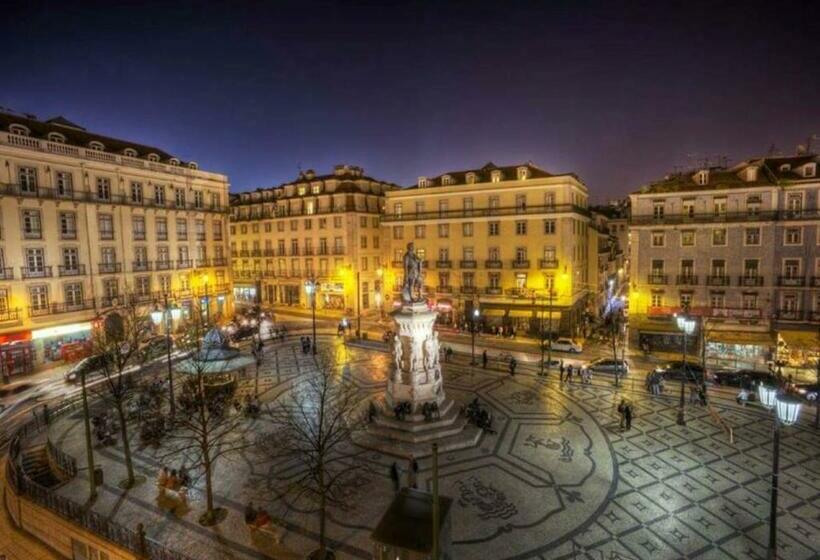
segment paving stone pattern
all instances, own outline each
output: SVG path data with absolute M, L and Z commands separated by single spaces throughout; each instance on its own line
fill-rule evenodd
M 644 559 L 655 558 L 750 559 L 766 557 L 772 422 L 762 409 L 741 409 L 728 402 L 714 406 L 736 428 L 734 446 L 703 408 L 687 408 L 687 427 L 676 425 L 677 398 L 651 397 L 640 391 L 619 392 L 610 385 L 559 384 L 555 375 L 545 379 L 527 374 L 510 377 L 458 364 L 444 364 L 447 395 L 463 403 L 477 396 L 492 409 L 497 435 L 484 434 L 477 447 L 440 456 L 440 492 L 454 498 L 452 525 L 456 559 Z M 216 528 L 203 528 L 195 521 L 202 510 L 202 482 L 193 490 L 190 509 L 173 513 L 158 499 L 154 481 L 159 465 L 180 466 L 162 450 L 148 447 L 133 450 L 137 468 L 149 481 L 125 494 L 115 483 L 124 476 L 120 447 L 97 448 L 97 457 L 105 469 L 106 482 L 94 507 L 127 526 L 143 522 L 150 536 L 197 558 L 299 558 L 316 546 L 318 523 L 312 503 L 286 497 L 285 488 L 301 474 L 297 464 L 266 458 L 253 447 L 216 467 L 217 504 L 230 510 L 228 518 Z M 820 542 L 820 436 L 810 426 L 785 428 L 782 438 L 779 531 L 780 555 L 791 560 L 817 559 Z M 394 493 L 388 473 L 393 457 L 349 445 L 334 460 L 335 469 L 362 467 L 345 488 L 345 506 L 329 511 L 328 531 L 339 558 L 370 558 L 369 536 Z M 390 357 L 381 352 L 333 344 L 342 376 L 359 388 L 363 403 L 382 394 Z M 266 401 L 281 397 L 310 372 L 313 362 L 294 345 L 267 347 L 260 383 Z M 285 534 L 280 545 L 267 535 L 251 535 L 243 522 L 243 508 L 249 500 L 268 509 Z M 77 415 L 57 421 L 50 432 L 54 441 L 84 464 L 81 417 Z M 635 417 L 631 431 L 620 432 L 616 407 L 622 395 L 634 402 Z M 85 483 L 80 477 L 59 490 L 68 495 L 84 497 Z M 431 460 L 420 460 L 419 487 L 430 488 Z M 265 417 L 248 423 L 249 432 L 262 435 L 272 429 Z M 399 463 L 405 477 L 409 466 Z

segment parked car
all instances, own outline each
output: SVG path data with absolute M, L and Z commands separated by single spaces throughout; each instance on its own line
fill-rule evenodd
M 72 383 L 80 381 L 80 375 L 84 372 L 86 376 L 86 379 L 102 373 L 105 362 L 104 363 L 105 358 L 101 355 L 93 355 L 95 356 L 90 356 L 76 363 L 75 365 L 65 372 L 64 377 L 65 381 Z
M 613 375 L 617 372 L 619 376 L 627 376 L 629 373 L 629 365 L 627 361 L 622 359 L 603 358 L 599 358 L 589 362 L 587 366 L 593 373 L 608 373 Z
M 570 338 L 563 337 L 547 342 L 550 346 L 551 350 L 572 353 L 578 353 L 582 352 L 583 348 L 582 344 Z
M 744 388 L 754 393 L 759 383 L 773 383 L 776 381 L 774 376 L 768 371 L 760 371 L 749 369 L 726 369 L 722 370 L 716 370 L 709 375 L 710 380 L 717 385 L 722 385 L 741 388 Z M 756 392 L 751 400 L 757 397 Z
M 795 389 L 798 394 L 803 398 L 809 402 L 817 404 L 820 397 L 820 383 L 814 383 L 812 384 L 799 384 L 795 385 Z
M 684 365 L 684 361 L 671 361 L 655 370 L 662 372 L 666 380 L 681 380 L 685 375 L 686 381 L 703 381 L 705 369 L 700 364 L 688 361 Z
M 16 394 L 26 390 L 34 386 L 34 384 L 26 381 L 11 383 L 4 386 L 0 386 L 0 397 L 4 397 Z

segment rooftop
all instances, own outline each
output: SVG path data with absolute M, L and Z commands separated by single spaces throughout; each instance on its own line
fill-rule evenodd
M 451 186 L 475 183 L 491 183 L 494 172 L 500 172 L 502 181 L 519 180 L 519 170 L 524 170 L 527 179 L 536 178 L 546 178 L 565 175 L 577 177 L 574 173 L 565 173 L 553 174 L 542 169 L 531 162 L 512 165 L 500 166 L 496 165 L 492 162 L 488 162 L 481 168 L 447 172 L 435 177 L 420 177 L 418 184 L 406 187 L 410 189 L 419 188 L 425 188 L 441 186 Z

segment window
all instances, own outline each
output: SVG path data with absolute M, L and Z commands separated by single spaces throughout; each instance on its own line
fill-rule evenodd
M 416 225 L 414 229 L 415 231 L 415 238 L 417 239 L 421 239 L 425 238 L 426 228 L 426 226 L 422 225 Z
M 439 248 L 439 254 L 438 258 L 439 262 L 444 262 L 449 261 L 449 249 L 447 248 Z
M 298 221 L 296 220 L 290 220 L 290 230 L 293 231 L 297 231 L 298 229 Z
M 186 265 L 190 263 L 189 256 L 188 246 L 184 245 L 180 245 L 182 246 L 178 246 L 178 263 L 182 265 Z
M 195 191 L 193 192 L 194 196 L 194 206 L 196 209 L 200 209 L 204 208 L 204 196 L 202 191 Z
M 403 226 L 393 226 L 392 230 L 393 234 L 393 239 L 403 239 L 403 230 L 404 230 Z
M 300 196 L 304 196 L 306 193 L 307 195 L 307 187 L 305 186 L 299 186 L 297 189 L 297 194 Z
M 665 233 L 663 232 L 653 231 L 651 235 L 651 247 L 665 247 Z
M 664 274 L 664 260 L 660 259 L 655 259 L 651 261 L 651 276 L 659 276 Z
M 469 222 L 470 223 L 466 222 L 462 224 L 462 235 L 465 237 L 472 237 L 473 235 L 473 223 Z
M 711 276 L 716 277 L 722 278 L 726 276 L 726 264 L 725 260 L 721 259 L 713 259 L 711 265 Z
M 27 136 L 31 133 L 25 125 L 13 124 L 9 126 L 9 131 L 12 135 L 23 136 Z
M 554 193 L 545 193 L 544 199 L 544 203 L 547 208 L 551 208 L 555 206 L 555 197 Z
M 724 196 L 719 198 L 717 197 L 713 199 L 713 213 L 716 215 L 725 215 L 727 208 L 727 200 Z
M 683 215 L 692 219 L 695 215 L 695 199 L 684 199 L 682 202 L 682 207 Z
M 695 246 L 695 230 L 681 230 L 681 246 L 686 247 Z
M 712 230 L 712 246 L 725 246 L 727 243 L 727 230 L 722 228 Z
M 662 219 L 664 216 L 665 206 L 664 202 L 653 202 L 653 218 L 658 219 Z
M 690 278 L 694 276 L 694 261 L 691 259 L 685 259 L 681 260 L 680 269 L 680 275 L 685 278 Z
M 367 271 L 368 269 L 368 257 L 364 256 L 362 257 L 361 258 L 361 266 L 360 270 L 363 271 Z
M 518 263 L 524 263 L 527 259 L 527 251 L 526 247 L 517 247 L 515 253 L 515 261 Z
M 311 187 L 311 193 L 314 194 L 320 194 L 322 189 L 322 185 L 320 184 L 312 184 Z
M 715 308 L 725 308 L 725 297 L 724 293 L 720 292 L 711 292 L 710 295 L 710 307 Z
M 491 247 L 489 248 L 488 249 L 488 260 L 493 261 L 498 261 L 501 259 L 500 254 L 500 249 L 497 247 Z
M 783 273 L 786 278 L 799 278 L 801 275 L 801 263 L 799 259 L 785 259 L 783 262 Z
M 363 249 L 367 249 L 368 242 L 368 239 L 366 235 L 362 235 L 361 237 L 360 235 L 360 248 Z
M 73 176 L 70 172 L 60 171 L 55 172 L 55 180 L 57 195 L 63 197 L 73 197 Z
M 103 283 L 103 292 L 104 294 L 103 299 L 107 301 L 110 305 L 114 305 L 117 302 L 113 301 L 119 297 L 118 283 L 118 279 L 114 278 L 108 278 Z
M 29 286 L 29 294 L 30 304 L 32 311 L 43 311 L 48 309 L 48 289 L 46 285 Z
M 65 303 L 67 307 L 78 307 L 83 305 L 83 294 L 82 283 L 70 283 L 65 285 L 64 290 Z
M 151 280 L 150 276 L 141 276 L 137 277 L 136 276 L 135 287 L 136 294 L 142 296 L 146 296 L 150 294 L 151 290 Z
M 744 262 L 744 278 L 757 278 L 759 275 L 759 261 L 756 259 L 745 259 Z
M 761 231 L 759 227 L 754 228 L 745 228 L 745 245 L 750 246 L 756 246 L 760 245 L 760 239 Z
M 28 276 L 43 276 L 45 273 L 45 264 L 44 249 L 40 248 L 29 248 L 25 250 L 25 262 Z
M 159 288 L 161 293 L 166 294 L 170 293 L 171 287 L 171 279 L 169 275 L 161 275 L 158 277 L 159 283 Z
M 304 222 L 304 229 L 307 230 L 312 230 L 312 226 L 313 220 L 311 219 L 305 219 Z
M 498 236 L 500 231 L 500 222 L 489 222 L 488 225 L 488 235 L 491 236 Z
M 18 181 L 20 186 L 20 190 L 22 193 L 33 194 L 37 194 L 37 172 L 36 168 L 30 167 L 20 167 L 18 170 Z
M 468 213 L 473 210 L 474 206 L 472 197 L 464 197 L 462 200 L 463 211 L 464 210 Z
M 175 206 L 179 208 L 184 208 L 186 203 L 186 196 L 184 188 L 175 188 L 174 190 L 175 202 Z
M 187 241 L 188 237 L 187 223 L 187 219 L 176 219 L 177 241 Z
M 525 221 L 516 221 L 515 224 L 515 229 L 516 235 L 526 235 L 527 233 L 527 222 Z
M 742 308 L 747 310 L 754 309 L 758 309 L 758 295 L 755 293 L 743 293 L 741 301 Z
M 40 210 L 32 209 L 27 209 L 22 211 L 23 237 L 27 239 L 42 239 L 42 226 Z
M 684 309 L 690 308 L 692 304 L 692 292 L 681 292 L 679 296 L 680 307 Z
M 490 196 L 488 201 L 490 212 L 491 214 L 498 210 L 500 206 L 500 200 L 498 196 Z
M 445 271 L 439 271 L 438 276 L 439 280 L 438 285 L 440 288 L 445 287 L 449 287 L 449 272 Z
M 449 224 L 439 224 L 438 227 L 438 237 L 441 238 L 445 238 L 449 237 Z
M 551 234 L 555 234 L 556 230 L 556 221 L 554 220 L 544 220 L 544 234 L 551 235 Z
M 327 227 L 327 219 L 325 218 L 319 218 L 318 223 L 318 228 L 321 229 L 326 229 Z
M 493 170 L 491 174 L 491 182 L 496 183 L 500 182 L 502 178 L 502 174 L 500 170 Z
M 145 266 L 148 260 L 147 248 L 143 246 L 138 246 L 134 248 L 134 260 L 135 268 L 141 268 Z
M 517 213 L 522 213 L 526 212 L 526 194 L 518 194 L 515 198 L 515 205 Z
M 76 239 L 77 235 L 76 214 L 73 212 L 60 212 L 59 216 L 60 222 L 60 235 L 61 239 Z
M 801 193 L 790 193 L 787 197 L 787 209 L 791 215 L 799 215 L 802 211 L 803 201 L 803 197 Z
M 205 220 L 195 220 L 195 225 L 196 241 L 205 241 L 206 239 Z
M 106 201 L 111 200 L 111 186 L 110 179 L 106 177 L 96 177 L 96 191 L 97 199 Z
M 490 272 L 488 275 L 488 284 L 490 288 L 496 289 L 500 288 L 500 272 Z
M 663 294 L 658 292 L 652 292 L 651 295 L 650 307 L 663 307 Z
M 475 260 L 474 251 L 473 247 L 464 247 L 463 246 L 462 251 L 463 260 L 467 262 L 471 262 Z
M 747 195 L 746 202 L 747 212 L 750 216 L 754 216 L 759 214 L 762 202 L 762 197 L 759 195 Z
M 154 203 L 157 205 L 164 206 L 166 201 L 165 196 L 165 185 L 154 185 Z
M 285 223 L 280 221 L 281 222 L 277 222 L 277 231 L 280 232 L 284 232 L 285 230 Z
M 143 187 L 142 183 L 138 182 L 130 182 L 130 199 L 132 203 L 138 204 L 142 204 L 144 199 L 143 196 Z
M 785 232 L 784 245 L 802 245 L 802 228 L 798 227 L 790 227 L 786 228 Z
M 113 216 L 110 214 L 98 214 L 98 224 L 100 239 L 105 240 L 114 240 L 114 229 Z
M 475 286 L 475 272 L 462 272 L 462 286 L 464 287 L 471 288 Z
M 116 253 L 115 248 L 111 247 L 103 247 L 101 250 L 101 263 L 104 265 L 112 265 L 116 263 Z
M 166 241 L 168 238 L 167 222 L 166 218 L 156 218 L 156 235 L 158 241 Z
M 517 178 L 520 180 L 526 180 L 528 177 L 528 169 L 525 167 L 519 167 L 517 170 Z
M 102 151 L 104 150 L 104 146 L 101 142 L 97 141 L 92 141 L 88 143 L 88 147 L 90 150 L 97 151 Z
M 373 248 L 375 249 L 379 249 L 380 247 L 380 239 L 378 236 L 374 236 L 373 239 Z
M 701 170 L 696 174 L 695 181 L 697 184 L 703 186 L 708 184 L 709 172 L 708 170 Z

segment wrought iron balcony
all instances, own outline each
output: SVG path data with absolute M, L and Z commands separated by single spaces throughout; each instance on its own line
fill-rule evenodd
M 698 275 L 684 274 L 682 275 L 678 275 L 676 279 L 678 285 L 698 285 Z
M 156 261 L 155 262 L 155 267 L 157 271 L 164 270 L 169 270 L 173 267 L 173 262 L 169 260 L 158 260 Z
M 29 315 L 33 317 L 55 314 L 69 313 L 94 309 L 94 299 L 89 299 L 76 302 L 50 303 L 43 306 L 29 306 Z
M 530 261 L 528 260 L 513 260 L 512 262 L 511 260 L 512 268 L 515 269 L 526 269 L 530 267 Z
M 151 271 L 153 267 L 151 261 L 132 261 L 132 272 L 144 272 Z
M 501 269 L 503 266 L 503 262 L 500 260 L 495 260 L 491 259 L 489 260 L 485 260 L 485 268 L 490 269 Z
M 711 286 L 730 286 L 730 277 L 726 275 L 720 274 L 718 275 L 706 275 L 706 285 Z
M 176 261 L 176 268 L 179 269 L 187 269 L 192 268 L 192 264 L 193 264 L 191 259 L 181 259 Z
M 261 257 L 262 255 L 262 253 L 260 249 L 255 249 L 251 250 L 251 256 L 254 257 Z
M 17 321 L 21 320 L 21 316 L 20 309 L 10 309 L 0 312 L 0 322 L 6 322 Z
M 802 321 L 804 316 L 803 310 L 793 310 L 781 309 L 775 311 L 775 320 L 792 321 Z
M 668 284 L 668 275 L 659 273 L 652 273 L 647 278 L 647 283 L 651 285 L 663 285 Z
M 474 294 L 478 291 L 476 287 L 474 286 L 461 286 L 459 290 L 460 294 Z
M 209 261 L 209 259 L 205 258 L 207 259 L 196 259 L 195 264 L 196 268 L 206 268 L 210 266 Z
M 11 280 L 14 278 L 14 274 L 13 269 L 12 267 L 3 267 L 5 268 L 0 268 L 0 280 Z
M 749 287 L 758 287 L 764 285 L 764 280 L 763 276 L 757 275 L 744 275 L 739 277 L 738 282 L 738 286 Z
M 806 278 L 802 276 L 793 276 L 789 275 L 783 276 L 782 275 L 777 277 L 778 286 L 789 287 L 801 287 L 805 286 L 806 282 Z
M 477 266 L 477 261 L 473 260 L 461 260 L 460 263 L 460 268 L 465 269 L 475 269 Z
M 227 261 L 225 257 L 216 257 L 212 259 L 212 266 L 215 267 L 223 267 L 227 266 Z
M 509 288 L 505 290 L 505 294 L 512 297 L 523 298 L 527 297 L 531 297 L 532 293 L 532 290 L 525 288 Z
M 558 268 L 558 259 L 539 259 L 539 268 L 544 269 L 553 269 Z
M 453 287 L 451 286 L 437 286 L 436 288 L 436 292 L 439 293 L 449 294 L 453 292 Z
M 483 292 L 487 295 L 501 295 L 502 293 L 502 288 L 498 287 L 486 287 Z
M 98 265 L 99 269 L 99 274 L 109 274 L 118 273 L 122 272 L 122 264 L 117 262 L 111 262 L 107 263 L 101 263 Z
M 437 260 L 436 263 L 436 268 L 451 268 L 452 266 L 452 261 L 450 260 Z
M 52 266 L 40 266 L 38 267 L 21 267 L 21 274 L 22 278 L 26 279 L 35 278 L 47 278 L 52 277 Z
M 77 265 L 68 266 L 62 265 L 58 266 L 58 273 L 60 277 L 81 276 L 86 274 L 85 265 L 81 264 L 75 264 Z

